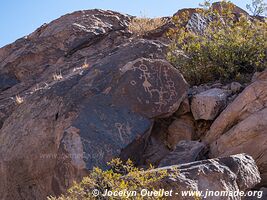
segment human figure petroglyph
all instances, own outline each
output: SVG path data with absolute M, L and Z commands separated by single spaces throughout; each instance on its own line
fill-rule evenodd
M 126 124 L 120 123 L 115 123 L 115 127 L 117 128 L 119 135 L 120 138 L 122 142 L 126 142 L 125 141 L 124 137 L 129 137 L 127 136 L 131 135 L 131 131 L 132 127 L 131 128 L 128 122 Z
M 150 91 L 150 87 L 151 89 L 152 85 L 148 80 L 151 76 L 150 72 L 149 72 L 148 68 L 145 64 L 141 63 L 143 64 L 140 64 L 138 68 L 139 68 L 140 71 L 141 69 L 142 75 L 141 73 L 139 77 L 140 79 L 144 79 L 144 80 L 143 84 L 142 84 L 146 92 L 150 93 L 151 98 L 152 97 L 152 93 Z
M 89 153 L 89 157 L 93 160 L 95 160 L 95 162 L 100 164 L 101 163 L 102 163 L 104 159 L 105 153 L 102 149 L 95 149 L 89 152 L 95 152 L 90 154 Z
M 143 81 L 143 86 L 146 92 L 149 92 L 152 98 L 152 92 L 151 94 L 150 87 L 152 86 L 148 80 L 146 78 L 144 82 Z
M 163 76 L 167 81 L 169 77 L 168 75 L 168 72 L 166 68 L 164 68 L 163 71 Z

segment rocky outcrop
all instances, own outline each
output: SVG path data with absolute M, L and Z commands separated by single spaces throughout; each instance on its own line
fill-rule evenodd
M 158 188 L 163 188 L 167 190 L 173 190 L 173 196 L 167 199 L 195 200 L 196 194 L 192 196 L 182 196 L 182 191 L 193 191 L 191 192 L 202 191 L 203 193 L 203 199 L 206 191 L 223 191 L 227 192 L 236 191 L 242 191 L 244 192 L 253 187 L 260 182 L 260 176 L 256 165 L 254 161 L 249 155 L 242 154 L 232 156 L 214 159 L 199 161 L 180 165 L 161 168 L 155 170 L 167 170 L 169 173 L 174 172 L 171 176 L 163 180 Z M 222 200 L 227 200 L 232 199 L 237 200 L 241 200 L 241 196 L 234 197 L 224 196 L 222 195 L 218 197 L 208 196 L 204 199 L 213 200 L 219 199 Z M 176 173 L 175 169 L 178 169 L 178 173 Z
M 267 184 L 267 147 L 266 143 L 267 113 L 267 72 L 266 70 L 257 76 L 259 77 L 252 84 L 245 88 L 243 92 L 220 114 L 211 126 L 204 140 L 210 144 L 210 156 L 212 157 L 232 155 L 233 154 L 244 152 L 252 156 L 255 160 L 260 170 L 263 184 Z
M 146 34 L 142 38 L 132 37 L 132 33 L 128 30 L 128 25 L 132 17 L 115 12 L 95 9 L 68 14 L 41 27 L 31 34 L 15 42 L 0 49 L 0 199 L 9 200 L 30 199 L 45 199 L 49 195 L 59 195 L 72 185 L 74 180 L 80 180 L 94 165 L 106 169 L 106 162 L 117 156 L 123 159 L 131 158 L 138 165 L 154 164 L 162 166 L 179 164 L 180 172 L 176 177 L 170 177 L 162 182 L 165 188 L 174 188 L 179 192 L 183 190 L 240 190 L 246 190 L 255 186 L 260 180 L 257 168 L 251 157 L 245 155 L 229 156 L 233 154 L 246 152 L 256 160 L 264 183 L 267 181 L 266 162 L 266 140 L 265 133 L 267 117 L 267 95 L 266 91 L 267 71 L 254 77 L 255 81 L 236 98 L 243 86 L 236 82 L 224 87 L 220 84 L 192 88 L 188 93 L 188 85 L 180 73 L 164 59 L 167 47 L 164 42 L 168 40 L 164 33 L 174 25 L 169 21 L 163 26 Z M 198 141 L 202 139 L 210 146 L 210 157 L 216 157 L 224 155 L 229 157 L 183 164 L 206 158 L 206 145 Z M 193 28 L 204 24 L 193 14 L 196 10 L 190 9 L 192 17 L 188 24 Z M 221 113 L 222 109 L 231 101 L 233 102 Z M 198 140 L 186 142 L 181 140 Z
M 140 140 L 139 143 L 132 144 L 126 147 L 123 151 L 124 159 L 130 158 L 141 165 L 146 164 L 150 164 L 157 166 L 169 155 L 171 155 L 179 142 L 183 140 L 201 140 L 205 138 L 206 134 L 214 120 L 221 112 L 225 106 L 235 99 L 238 94 L 243 88 L 242 84 L 235 82 L 224 85 L 220 83 L 206 84 L 198 86 L 194 86 L 189 90 L 188 97 L 183 100 L 178 109 L 171 117 L 156 121 L 151 132 L 152 134 L 147 139 L 145 144 L 144 140 Z M 193 114 L 198 115 L 198 113 L 204 117 L 194 119 Z M 184 160 L 179 157 L 178 160 Z
M 107 161 L 122 154 L 121 150 L 125 148 L 130 144 L 134 145 L 145 141 L 149 135 L 155 118 L 169 117 L 177 110 L 187 93 L 187 84 L 179 72 L 164 59 L 164 52 L 167 46 L 160 42 L 141 39 L 133 39 L 127 29 L 130 17 L 111 11 L 92 10 L 76 12 L 66 15 L 40 28 L 30 35 L 12 44 L 0 49 L 0 70 L 4 69 L 16 79 L 8 78 L 0 96 L 0 106 L 11 105 L 7 112 L 0 107 L 2 124 L 0 131 L 0 174 L 1 178 L 0 191 L 0 199 L 45 199 L 47 195 L 61 193 L 72 184 L 73 180 L 79 180 L 84 174 L 95 165 L 105 169 Z M 16 104 L 14 95 L 19 95 L 24 101 Z

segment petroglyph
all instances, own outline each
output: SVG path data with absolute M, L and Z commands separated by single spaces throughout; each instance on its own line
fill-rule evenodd
M 150 89 L 152 86 L 148 80 L 146 78 L 144 82 L 143 81 L 143 86 L 146 92 L 149 92 L 152 98 L 152 92 L 151 94 Z
M 62 141 L 64 145 L 66 151 L 67 151 L 71 158 L 72 163 L 74 163 L 77 167 L 82 168 L 86 167 L 85 166 L 85 162 L 83 160 L 83 149 L 82 140 L 79 134 L 80 130 L 75 127 L 70 126 L 72 127 L 68 128 L 65 132 L 65 135 Z
M 106 88 L 103 92 L 103 94 L 107 94 L 106 95 L 110 93 L 108 92 L 110 92 L 112 88 L 110 87 Z
M 132 80 L 130 82 L 132 86 L 135 86 L 136 85 L 136 81 Z
M 89 140 L 84 138 L 80 138 L 82 139 L 82 144 L 88 148 L 89 148 L 87 152 L 89 153 L 83 152 L 83 157 L 86 163 L 87 162 L 93 160 L 94 160 L 96 164 L 97 162 L 97 164 L 102 162 L 104 158 L 104 157 L 106 150 L 105 152 L 102 150 L 94 147 L 94 144 Z
M 131 128 L 128 122 L 125 124 L 119 123 L 115 123 L 115 127 L 117 128 L 119 135 L 120 139 L 123 143 L 125 142 L 125 138 L 129 137 L 131 135 L 131 131 L 132 127 Z
M 148 59 L 142 58 L 144 59 L 138 59 L 134 61 L 128 63 L 123 67 L 119 70 L 124 74 L 128 71 L 139 71 L 140 73 L 141 74 L 137 77 L 143 82 L 142 84 L 144 91 L 148 93 L 152 101 L 145 100 L 146 104 L 148 102 L 154 102 L 154 104 L 158 106 L 157 107 L 154 111 L 161 112 L 163 107 L 176 98 L 177 94 L 175 90 L 175 86 L 174 82 L 171 78 L 168 73 L 168 67 L 159 65 L 159 66 L 148 67 L 145 63 L 151 61 Z M 130 83 L 133 87 L 134 86 L 141 81 L 135 80 L 131 80 Z M 137 99 L 140 102 L 142 102 L 140 98 L 138 96 Z

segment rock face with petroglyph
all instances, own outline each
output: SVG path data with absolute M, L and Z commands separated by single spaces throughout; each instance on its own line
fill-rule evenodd
M 59 194 L 71 185 L 73 180 L 79 180 L 92 166 L 106 167 L 105 163 L 111 159 L 121 154 L 121 150 L 129 145 L 143 141 L 150 132 L 154 119 L 172 115 L 178 108 L 187 93 L 187 84 L 179 72 L 164 59 L 165 45 L 158 41 L 131 38 L 131 33 L 126 29 L 131 17 L 114 12 L 98 10 L 88 10 L 66 15 L 38 29 L 28 36 L 0 49 L 0 77 L 4 77 L 0 82 L 0 123 L 0 139 L 1 143 L 0 150 L 0 199 L 45 199 L 48 194 Z
M 123 159 L 131 158 L 139 166 L 150 164 L 164 166 L 172 164 L 181 164 L 182 172 L 177 179 L 180 184 L 186 188 L 199 189 L 216 186 L 221 189 L 249 189 L 259 182 L 257 167 L 251 157 L 243 155 L 219 159 L 182 164 L 206 158 L 208 145 L 198 141 L 204 139 L 211 147 L 209 156 L 220 156 L 246 152 L 252 155 L 259 166 L 263 180 L 266 181 L 266 154 L 264 131 L 266 127 L 266 73 L 259 74 L 255 79 L 256 81 L 234 100 L 243 87 L 238 83 L 234 83 L 224 89 L 222 85 L 192 88 L 188 92 L 188 85 L 179 72 L 165 60 L 168 40 L 164 33 L 173 25 L 170 20 L 163 26 L 140 37 L 135 37 L 127 28 L 132 17 L 111 11 L 95 10 L 86 10 L 69 14 L 42 26 L 30 35 L 0 49 L 0 199 L 8 200 L 33 199 L 46 199 L 47 195 L 58 195 L 70 187 L 74 180 L 80 180 L 94 165 L 106 169 L 106 162 L 117 156 Z M 188 26 L 200 32 L 205 26 L 205 21 L 193 14 L 197 10 L 189 9 L 191 16 Z M 204 92 L 214 87 L 227 92 L 227 96 L 214 93 Z M 176 180 L 170 179 L 163 183 L 168 188 L 177 186 Z M 202 106 L 194 105 L 192 98 L 200 94 Z M 234 101 L 221 113 L 222 109 L 231 101 Z M 230 188 L 224 188 L 229 182 Z M 186 142 L 180 140 L 195 140 Z

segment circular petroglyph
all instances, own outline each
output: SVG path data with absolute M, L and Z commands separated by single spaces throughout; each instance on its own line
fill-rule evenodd
M 134 86 L 136 85 L 136 81 L 132 80 L 131 79 L 130 83 L 133 87 Z

